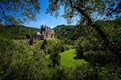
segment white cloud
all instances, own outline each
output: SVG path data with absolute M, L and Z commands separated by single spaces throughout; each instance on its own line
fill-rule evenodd
M 48 26 L 51 28 L 57 27 L 55 26 Z

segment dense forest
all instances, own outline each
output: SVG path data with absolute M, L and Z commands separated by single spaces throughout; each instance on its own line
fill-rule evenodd
M 6 37 L 6 38 L 15 39 L 27 39 L 31 37 L 36 33 L 34 32 L 41 31 L 39 29 L 35 28 L 26 27 L 21 25 L 4 25 L 6 26 L 1 26 L 0 29 L 0 35 Z
M 0 80 L 121 80 L 121 0 L 0 0 Z M 60 25 L 53 28 L 53 32 L 48 28 L 44 29 L 43 27 L 44 32 L 39 33 L 39 39 L 35 42 L 33 38 L 36 32 L 41 30 L 39 29 L 30 27 L 22 26 L 23 25 L 32 25 L 38 27 L 35 25 L 42 25 L 42 23 L 46 25 Z M 52 33 L 51 37 L 47 39 L 47 34 L 45 34 L 47 29 Z M 75 25 L 65 25 L 66 20 L 68 24 L 77 24 Z M 52 16 L 58 18 L 60 19 L 56 19 L 52 18 Z M 43 40 L 38 40 L 42 37 L 44 37 Z M 35 23 L 31 22 L 35 20 Z M 53 34 L 55 31 L 55 35 Z
M 27 39 L 25 35 L 33 35 L 34 31 L 38 31 L 38 29 L 15 26 L 9 27 L 11 26 L 1 26 L 0 37 L 0 79 L 3 80 L 42 80 L 40 79 L 49 80 L 58 80 L 56 79 L 63 80 L 112 80 L 112 79 L 116 80 L 120 80 L 121 78 L 120 58 L 121 48 L 121 18 L 110 21 L 99 21 L 93 22 L 101 26 L 101 28 L 106 35 L 107 35 L 107 39 L 110 41 L 110 45 L 116 50 L 117 54 L 116 54 L 107 48 L 105 46 L 104 42 L 97 33 L 94 29 L 86 25 L 81 25 L 69 26 L 58 26 L 54 28 L 56 36 L 56 38 L 52 39 L 47 39 L 39 41 L 31 46 L 28 42 L 22 42 L 15 40 L 18 39 Z M 72 66 L 68 64 L 70 63 L 62 63 L 60 58 L 64 59 L 66 59 L 62 61 L 65 62 L 69 55 L 66 55 L 63 57 L 61 52 L 63 52 L 70 49 L 76 49 L 75 54 L 77 55 L 72 58 L 75 60 L 82 60 L 82 59 L 86 62 L 79 62 L 77 61 L 79 65 L 78 66 L 70 67 Z M 32 30 L 32 32 L 28 31 Z M 66 54 L 66 52 L 62 54 Z M 74 64 L 73 62 L 72 65 Z

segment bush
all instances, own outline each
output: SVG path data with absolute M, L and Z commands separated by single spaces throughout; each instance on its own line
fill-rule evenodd
M 76 52 L 77 56 L 74 58 L 80 59 L 78 58 L 83 58 L 83 54 L 84 56 L 83 51 L 83 47 L 82 49 L 81 45 L 78 45 L 76 48 Z
M 55 67 L 60 65 L 60 57 L 59 50 L 59 46 L 58 46 L 56 47 L 55 48 L 55 49 L 53 53 L 51 53 L 50 58 L 52 62 L 52 66 Z
M 104 66 L 108 64 L 116 62 L 115 61 L 115 55 L 114 55 L 109 51 L 91 51 L 87 53 L 87 55 L 86 53 L 84 57 L 86 61 L 90 62 L 92 65 L 99 66 Z
M 44 53 L 40 52 L 37 51 L 32 49 L 23 43 L 23 44 L 16 41 L 13 41 L 3 38 L 0 37 L 0 80 L 38 80 L 42 79 L 47 78 L 48 74 L 46 73 L 49 73 L 47 67 L 48 63 L 45 57 Z
M 98 76 L 97 70 L 94 68 L 96 67 L 94 67 L 89 64 L 85 64 L 80 66 L 79 66 L 74 69 L 74 75 L 76 80 L 98 80 L 99 79 Z

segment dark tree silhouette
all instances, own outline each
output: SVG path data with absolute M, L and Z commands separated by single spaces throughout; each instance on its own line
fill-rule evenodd
M 28 21 L 35 20 L 36 13 L 39 13 L 40 9 L 40 7 L 39 0 L 0 0 L 0 19 L 6 23 L 7 24 L 16 24 L 14 25 L 18 24 L 22 24 L 24 22 Z
M 70 21 L 74 18 L 73 17 L 77 16 L 80 17 L 80 20 L 83 16 L 84 18 L 82 19 L 85 19 L 88 25 L 92 27 L 96 30 L 99 35 L 104 41 L 105 48 L 109 49 L 114 53 L 118 56 L 116 57 L 121 56 L 119 53 L 120 51 L 115 50 L 112 46 L 114 45 L 112 44 L 111 43 L 108 39 L 106 34 L 104 33 L 100 27 L 101 27 L 101 26 L 94 23 L 93 24 L 93 19 L 96 20 L 97 20 L 96 16 L 101 16 L 99 17 L 105 16 L 105 19 L 111 19 L 116 17 L 117 15 L 118 17 L 121 15 L 119 15 L 121 12 L 121 0 L 49 0 L 49 6 L 47 10 L 47 13 L 53 14 L 52 13 L 57 16 L 58 15 L 58 11 L 62 5 L 64 8 L 64 13 L 63 17 L 65 17 L 66 18 L 68 22 L 72 22 Z M 97 13 L 99 15 L 94 15 Z M 115 14 L 116 16 L 113 15 Z

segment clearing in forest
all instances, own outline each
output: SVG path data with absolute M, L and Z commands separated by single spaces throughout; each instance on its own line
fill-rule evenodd
M 74 59 L 75 55 L 76 57 L 75 50 L 76 49 L 72 49 L 65 51 L 61 53 L 60 52 L 61 58 L 60 62 L 61 60 L 61 66 L 68 67 L 66 68 L 70 67 L 74 67 L 73 68 L 82 64 L 86 64 L 87 62 L 83 59 Z

